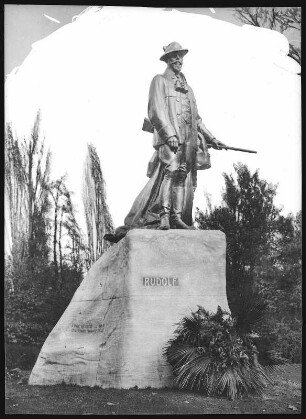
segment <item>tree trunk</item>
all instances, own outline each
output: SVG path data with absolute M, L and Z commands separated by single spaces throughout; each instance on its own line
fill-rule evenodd
M 57 219 L 58 213 L 58 193 L 57 193 L 55 205 L 55 209 L 54 226 L 54 232 L 53 247 L 54 267 L 54 276 L 55 284 L 57 287 L 58 283 L 58 269 L 57 254 L 56 250 L 57 244 Z
M 74 235 L 72 238 L 72 261 L 74 267 L 75 264 L 75 246 Z
M 60 288 L 62 288 L 63 282 L 63 274 L 62 251 L 61 241 L 62 235 L 62 227 L 63 213 L 63 209 L 61 212 L 61 216 L 59 228 L 59 238 L 58 242 L 59 252 L 59 257 L 60 267 L 59 274 Z
M 32 249 L 33 224 L 33 184 L 32 177 L 33 159 L 33 155 L 30 147 L 28 157 L 29 157 L 28 178 L 28 233 L 29 253 L 30 269 L 32 270 L 33 269 L 32 262 L 32 258 L 33 254 Z

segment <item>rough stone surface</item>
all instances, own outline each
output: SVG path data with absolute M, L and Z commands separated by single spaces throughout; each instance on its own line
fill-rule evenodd
M 163 347 L 172 336 L 178 321 L 184 316 L 197 309 L 197 303 L 214 312 L 219 304 L 223 309 L 228 309 L 225 274 L 226 246 L 224 233 L 217 231 L 201 231 L 173 230 L 165 231 L 136 229 L 129 232 L 124 239 L 110 248 L 92 267 L 76 292 L 66 310 L 44 343 L 28 382 L 33 385 L 50 385 L 63 383 L 109 388 L 152 387 L 156 388 L 174 385 L 170 367 L 162 356 Z

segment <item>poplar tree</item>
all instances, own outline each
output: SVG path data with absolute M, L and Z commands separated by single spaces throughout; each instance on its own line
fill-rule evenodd
M 88 144 L 88 150 L 84 166 L 83 199 L 86 220 L 88 241 L 90 264 L 94 263 L 109 247 L 111 245 L 103 238 L 105 234 L 113 232 L 114 228 L 113 223 L 106 200 L 106 192 L 105 183 L 102 171 L 99 157 L 95 148 L 92 144 Z

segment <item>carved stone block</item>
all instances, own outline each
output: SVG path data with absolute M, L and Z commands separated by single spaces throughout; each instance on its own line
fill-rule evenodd
M 63 383 L 109 388 L 152 387 L 156 388 L 174 385 L 171 369 L 162 355 L 163 347 L 172 336 L 178 321 L 184 316 L 197 309 L 197 303 L 214 312 L 219 304 L 224 309 L 228 309 L 225 274 L 225 235 L 219 231 L 201 231 L 173 230 L 165 231 L 137 229 L 130 231 L 125 238 L 113 246 L 94 264 L 77 290 L 65 312 L 46 340 L 31 374 L 29 383 L 33 385 L 50 385 Z

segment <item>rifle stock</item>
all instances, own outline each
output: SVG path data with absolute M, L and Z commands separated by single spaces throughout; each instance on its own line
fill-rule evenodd
M 149 119 L 145 117 L 144 120 L 142 130 L 147 132 L 152 133 L 154 132 L 154 128 Z

